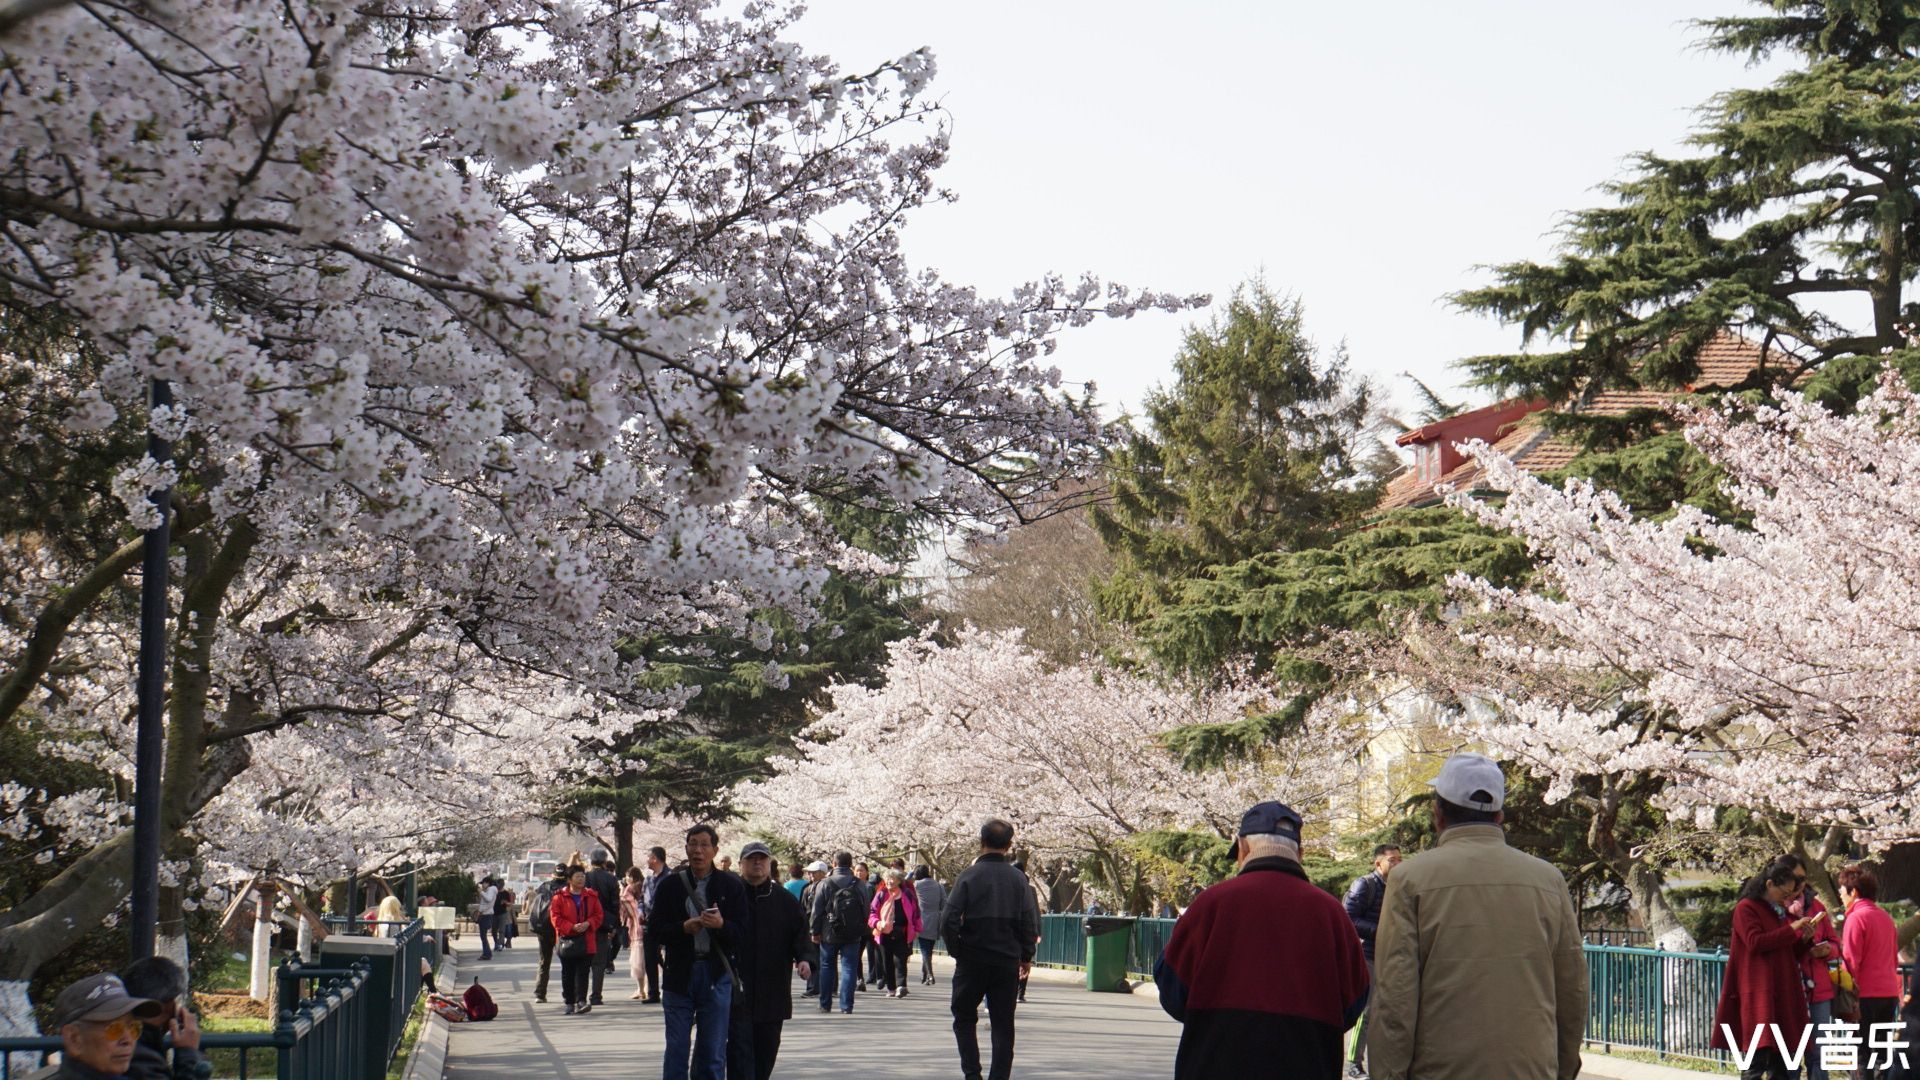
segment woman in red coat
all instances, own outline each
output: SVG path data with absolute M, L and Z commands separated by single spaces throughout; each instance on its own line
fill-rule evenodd
M 1874 1051 L 1867 1042 L 1876 1026 L 1894 1024 L 1901 991 L 1896 927 L 1889 913 L 1877 906 L 1878 880 L 1872 872 L 1856 864 L 1844 868 L 1835 878 L 1845 913 L 1842 940 L 1843 963 L 1853 979 L 1859 999 L 1861 1032 L 1857 1076 L 1862 1080 L 1877 1080 L 1891 1072 L 1892 1061 L 1867 1060 L 1885 1056 L 1886 1051 Z
M 1751 1050 L 1753 1057 L 1741 1073 L 1742 1080 L 1791 1080 L 1800 1070 L 1787 1068 L 1782 1052 L 1795 1053 L 1810 1045 L 1808 1001 L 1802 984 L 1802 954 L 1810 949 L 1813 926 L 1824 918 L 1824 912 L 1789 921 L 1783 906 L 1804 887 L 1804 873 L 1791 859 L 1775 859 L 1743 887 L 1733 914 L 1729 954 L 1711 1045 L 1743 1057 Z
M 586 870 L 576 865 L 569 876 L 567 888 L 553 895 L 550 902 L 550 918 L 557 940 L 556 951 L 562 963 L 562 987 L 566 1014 L 587 1013 L 591 1007 L 588 1000 L 588 982 L 597 933 L 606 917 L 596 891 L 586 887 Z

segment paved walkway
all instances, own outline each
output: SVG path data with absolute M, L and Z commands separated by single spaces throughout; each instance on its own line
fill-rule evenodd
M 464 953 L 460 962 L 462 989 L 478 974 L 502 1009 L 496 1022 L 453 1024 L 446 1073 L 447 1080 L 636 1080 L 660 1075 L 663 1039 L 660 1008 L 627 999 L 634 987 L 622 955 L 606 987 L 607 1004 L 582 1017 L 564 1016 L 560 1002 L 557 961 L 548 1004 L 537 1005 L 531 1000 L 538 950 L 530 938 L 484 962 Z M 810 1002 L 796 1001 L 795 1018 L 787 1024 L 775 1076 L 781 1080 L 846 1080 L 851 1075 L 926 1078 L 959 1077 L 947 990 L 950 965 L 940 957 L 937 987 L 912 986 L 906 999 L 888 999 L 878 990 L 859 995 L 853 1015 L 821 1014 Z M 1170 1077 L 1180 1030 L 1149 995 L 1094 994 L 1066 981 L 1068 974 L 1038 971 L 1018 1015 L 1015 1075 L 1068 1078 Z M 984 1053 L 988 1042 L 984 1009 L 979 1035 Z

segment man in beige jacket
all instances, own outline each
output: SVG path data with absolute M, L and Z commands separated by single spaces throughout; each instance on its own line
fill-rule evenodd
M 1501 823 L 1505 783 L 1497 763 L 1476 753 L 1451 756 L 1434 782 L 1437 846 L 1404 862 L 1389 879 L 1378 928 L 1367 1058 L 1370 1080 L 1571 1080 L 1580 1073 L 1580 1050 L 1587 1009 L 1587 975 L 1577 917 L 1563 877 L 1550 864 L 1508 847 Z

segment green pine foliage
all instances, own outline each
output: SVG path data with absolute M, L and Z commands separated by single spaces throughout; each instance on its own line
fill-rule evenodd
M 731 813 L 730 792 L 735 783 L 767 772 L 771 758 L 788 748 L 828 686 L 836 681 L 872 684 L 880 677 L 889 643 L 916 632 L 922 620 L 921 606 L 901 571 L 873 579 L 834 572 L 827 578 L 818 605 L 818 620 L 803 628 L 782 612 L 759 613 L 774 630 L 771 648 L 723 631 L 633 643 L 631 651 L 647 660 L 644 685 L 655 690 L 697 689 L 674 719 L 603 746 L 573 785 L 556 793 L 550 811 L 554 819 L 581 824 L 590 813 L 610 813 L 638 821 L 653 813 L 722 820 Z M 845 541 L 901 565 L 911 560 L 923 537 L 924 520 L 909 512 L 872 510 L 867 500 L 822 498 L 823 515 Z M 776 662 L 785 685 L 768 678 L 768 661 Z
M 1335 678 L 1320 650 L 1345 633 L 1386 632 L 1409 614 L 1436 614 L 1444 601 L 1447 576 L 1460 571 L 1506 584 L 1523 580 L 1531 567 L 1521 540 L 1486 529 L 1448 506 L 1397 510 L 1366 527 L 1353 529 L 1322 547 L 1267 553 L 1178 584 L 1171 598 L 1142 629 L 1142 640 L 1153 657 L 1167 667 L 1204 678 L 1244 659 L 1296 691 L 1281 709 L 1225 724 L 1189 726 L 1171 735 L 1168 743 L 1193 766 L 1204 766 L 1280 743 L 1300 725 L 1312 704 Z
M 1915 276 L 1920 165 L 1920 53 L 1920 6 L 1851 0 L 1776 0 L 1764 15 L 1701 22 L 1706 49 L 1760 56 L 1789 52 L 1802 62 L 1764 87 L 1723 92 L 1704 105 L 1689 156 L 1638 155 L 1628 176 L 1607 186 L 1614 204 L 1570 214 L 1557 260 L 1495 266 L 1492 285 L 1455 295 L 1458 305 L 1520 326 L 1525 342 L 1560 343 L 1565 348 L 1472 358 L 1465 363 L 1479 384 L 1563 401 L 1588 386 L 1682 389 L 1698 378 L 1698 349 L 1722 329 L 1735 328 L 1760 344 L 1793 350 L 1749 381 L 1756 389 L 1782 385 L 1834 362 L 1905 348 L 1919 309 L 1904 300 L 1903 288 Z M 1604 434 L 1593 443 L 1622 444 L 1647 431 L 1652 415 Z M 1850 327 L 1829 313 L 1859 309 L 1871 312 L 1866 324 Z
M 1144 621 L 1169 595 L 1174 583 L 1267 552 L 1293 550 L 1324 542 L 1377 499 L 1380 481 L 1373 452 L 1373 390 L 1349 369 L 1344 348 L 1324 355 L 1306 333 L 1301 303 L 1275 294 L 1258 278 L 1236 291 L 1224 312 L 1207 325 L 1190 328 L 1174 360 L 1175 384 L 1149 394 L 1143 406 L 1150 430 L 1130 431 L 1108 462 L 1111 499 L 1095 511 L 1095 526 L 1121 564 L 1101 592 L 1107 615 L 1129 623 Z

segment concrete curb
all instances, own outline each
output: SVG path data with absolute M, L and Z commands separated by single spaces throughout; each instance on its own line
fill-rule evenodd
M 404 1080 L 442 1080 L 447 1060 L 451 1028 L 449 1022 L 430 1009 L 425 1015 L 418 1039 L 409 1056 Z M 436 982 L 445 994 L 449 989 L 457 987 L 458 971 L 458 952 L 454 951 L 444 957 L 436 977 Z

